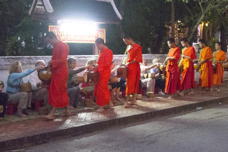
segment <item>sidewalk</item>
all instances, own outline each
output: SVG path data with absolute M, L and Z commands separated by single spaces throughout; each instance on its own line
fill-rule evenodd
M 160 97 L 158 96 L 151 99 L 145 99 L 137 101 L 137 106 L 127 109 L 122 106 L 117 106 L 110 110 L 100 113 L 92 110 L 85 112 L 80 112 L 77 114 L 70 117 L 66 118 L 59 116 L 53 121 L 48 121 L 42 118 L 36 118 L 28 120 L 25 120 L 0 124 L 0 150 L 19 148 L 31 145 L 44 143 L 57 138 L 63 138 L 69 136 L 75 136 L 84 134 L 104 129 L 110 127 L 127 124 L 157 117 L 184 112 L 187 112 L 192 110 L 199 109 L 196 107 L 201 107 L 216 104 L 228 103 L 228 82 L 226 82 L 221 89 L 222 91 L 219 93 L 215 92 L 209 93 L 196 90 L 194 95 L 182 97 L 178 97 L 178 98 L 174 100 L 170 100 L 165 97 Z

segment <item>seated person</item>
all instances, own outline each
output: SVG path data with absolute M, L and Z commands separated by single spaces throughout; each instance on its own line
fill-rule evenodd
M 4 86 L 4 82 L 2 81 L 0 81 L 0 119 L 4 117 L 6 110 L 6 106 L 8 99 L 8 94 L 7 94 L 3 92 Z
M 17 109 L 17 116 L 23 117 L 27 115 L 28 95 L 28 93 L 26 92 L 22 92 L 21 90 L 21 86 L 23 82 L 23 78 L 29 75 L 35 71 L 40 69 L 41 67 L 38 66 L 34 69 L 30 69 L 23 72 L 22 70 L 22 66 L 20 62 L 15 62 L 10 66 L 9 73 L 10 73 L 8 77 L 6 90 L 9 96 L 8 104 L 18 104 Z
M 79 102 L 80 96 L 80 90 L 79 83 L 81 83 L 77 81 L 77 76 L 78 78 L 77 74 L 84 71 L 88 68 L 88 66 L 82 67 L 78 69 L 75 70 L 76 66 L 77 66 L 76 59 L 72 58 L 69 58 L 68 61 L 69 74 L 68 85 L 68 94 L 70 99 L 70 103 L 72 105 L 70 106 L 77 107 Z
M 126 87 L 126 79 L 124 78 L 120 78 L 120 83 L 119 81 L 120 88 L 121 94 L 122 92 L 122 97 L 125 97 Z
M 113 63 L 112 72 L 111 70 L 111 75 L 110 79 L 109 84 L 111 88 L 111 98 L 112 98 L 110 102 L 110 106 L 112 106 L 118 102 L 116 101 L 120 101 L 119 96 L 120 90 L 119 81 L 120 83 L 120 78 L 117 77 L 117 73 L 116 69 L 117 70 L 114 65 Z
M 155 75 L 155 81 L 156 79 L 155 84 L 155 88 L 158 92 L 158 94 L 163 95 L 165 95 L 164 91 L 165 87 L 165 68 L 159 63 L 157 67 L 157 71 L 158 71 Z
M 114 63 L 112 69 L 111 74 L 110 83 L 109 83 L 111 87 L 111 91 L 112 99 L 110 103 L 112 107 L 113 104 L 119 104 L 117 103 L 121 102 L 120 91 L 122 91 L 124 86 L 123 86 L 125 83 L 125 81 L 123 85 L 123 78 L 118 77 L 117 74 L 117 68 L 120 66 L 114 66 Z
M 148 65 L 147 61 L 146 63 L 145 61 L 144 65 L 141 65 L 142 72 L 141 74 L 143 79 L 141 81 L 143 86 L 146 86 L 147 89 L 146 90 L 147 97 L 148 96 L 150 97 L 154 95 L 155 87 L 155 77 L 156 71 L 153 69 L 157 67 L 156 66 L 158 65 L 154 64 L 154 60 L 153 59 L 153 63 L 152 65 Z
M 85 82 L 80 84 L 79 86 L 81 90 L 81 93 L 84 95 L 85 99 L 85 105 L 88 106 L 96 106 L 94 95 L 94 90 L 95 82 L 90 79 L 92 78 L 88 78 L 87 75 L 88 72 L 95 71 L 96 67 L 95 64 L 96 66 L 96 60 L 89 60 L 86 65 L 88 67 L 85 73 L 84 74 L 84 78 L 85 76 L 86 80 Z
M 42 69 L 37 70 L 37 71 L 35 75 L 30 75 L 33 77 L 29 79 L 34 81 L 31 81 L 32 88 L 32 92 L 30 93 L 29 94 L 29 107 L 30 107 L 32 103 L 37 102 L 43 101 L 44 104 L 45 105 L 43 106 L 47 108 L 48 104 L 48 88 L 47 90 L 48 84 L 47 86 L 46 82 L 41 81 L 38 77 L 38 72 Z M 38 60 L 37 62 L 36 60 L 35 67 L 39 67 L 37 66 L 44 68 L 46 67 L 46 64 L 44 60 Z

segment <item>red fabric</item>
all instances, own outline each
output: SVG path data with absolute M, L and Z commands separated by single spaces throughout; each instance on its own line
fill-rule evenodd
M 195 74 L 194 63 L 191 61 L 190 60 L 189 67 L 189 68 L 183 71 L 181 74 L 182 79 L 181 80 L 181 90 L 186 90 L 191 89 L 195 87 Z
M 166 79 L 165 92 L 168 94 L 175 94 L 180 88 L 180 74 L 178 66 L 178 62 L 180 58 L 181 53 L 179 52 L 181 52 L 179 47 L 175 47 L 177 48 L 172 48 L 169 50 L 168 57 L 172 57 L 176 58 L 173 60 L 169 60 L 166 67 Z
M 139 89 L 140 79 L 140 74 L 141 72 L 139 63 L 143 62 L 142 61 L 142 48 L 141 46 L 137 44 L 133 44 L 131 49 L 128 52 L 128 63 L 135 61 L 134 63 L 128 64 L 127 68 L 128 68 L 127 78 L 126 91 L 126 95 L 134 94 L 138 93 Z
M 135 61 L 139 63 L 142 63 L 142 48 L 138 43 L 137 45 L 136 43 L 132 45 L 130 50 L 128 52 L 128 60 L 126 61 L 130 62 Z
M 17 111 L 17 104 L 8 104 L 6 110 L 6 114 L 8 115 L 12 115 L 16 113 Z
M 96 103 L 100 106 L 104 106 L 108 104 L 109 104 L 111 98 L 110 96 L 110 92 L 108 87 L 108 83 L 111 75 L 112 62 L 113 58 L 113 54 L 111 50 L 107 48 L 105 48 L 100 52 L 98 62 L 98 70 L 99 76 L 98 81 L 95 87 L 95 91 Z
M 185 57 L 186 56 L 190 57 L 190 59 L 185 58 L 184 60 L 186 60 L 187 68 L 184 68 L 181 74 L 182 79 L 181 80 L 181 89 L 183 90 L 187 90 L 195 87 L 195 73 L 193 60 L 196 59 L 196 52 L 194 48 L 195 47 L 189 47 L 185 49 L 184 48 L 182 53 Z
M 69 100 L 67 90 L 68 70 L 67 62 L 67 58 L 69 51 L 68 47 L 65 43 L 61 42 L 57 42 L 54 46 L 52 53 L 51 68 L 52 73 L 51 82 L 48 89 L 49 93 L 49 103 L 52 107 L 61 108 L 68 106 L 69 102 Z

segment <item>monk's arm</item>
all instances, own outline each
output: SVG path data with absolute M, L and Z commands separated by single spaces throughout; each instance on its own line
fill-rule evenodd
M 166 57 L 165 62 L 164 60 L 164 64 L 168 64 L 166 63 L 170 60 L 175 60 L 175 57 Z
M 132 51 L 130 52 L 135 52 L 135 55 L 132 61 L 127 64 L 138 63 L 142 62 L 140 60 L 139 62 L 139 58 L 140 54 L 138 53 L 141 53 L 136 51 L 140 48 L 137 47 L 132 48 Z
M 227 63 L 228 61 L 228 59 L 227 59 L 220 61 L 215 61 L 218 63 L 222 63 L 220 64 Z
M 199 65 L 201 65 L 212 59 L 213 58 L 210 58 L 203 60 L 200 62 L 199 61 Z
M 191 59 L 191 57 L 184 55 L 182 55 L 182 59 L 183 58 Z

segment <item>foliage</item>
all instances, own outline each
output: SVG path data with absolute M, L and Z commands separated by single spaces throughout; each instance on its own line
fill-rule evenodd
M 28 15 L 28 11 L 30 7 L 32 1 L 30 0 L 0 0 L 0 16 L 1 20 L 0 25 L 1 30 L 0 31 L 0 42 L 1 40 L 0 47 L 0 55 L 38 55 L 43 53 L 36 49 L 40 44 L 39 40 L 40 32 L 42 31 L 46 31 L 47 27 L 45 24 L 37 21 L 32 20 Z
M 170 24 L 173 20 L 175 21 L 180 20 L 190 28 L 189 37 L 192 40 L 196 40 L 196 33 L 198 25 L 203 21 L 209 22 L 211 26 L 211 32 L 214 33 L 220 28 L 224 31 L 228 31 L 228 0 L 114 0 L 123 15 L 124 19 L 120 25 L 105 25 L 107 32 L 107 43 L 110 48 L 113 49 L 115 53 L 123 53 L 125 49 L 125 46 L 122 41 L 121 34 L 126 33 L 130 35 L 143 46 L 144 53 L 165 53 L 167 50 L 166 42 L 167 36 L 167 30 L 165 25 Z M 43 49 L 42 48 L 42 43 L 40 38 L 47 30 L 47 22 L 35 21 L 28 16 L 28 11 L 33 0 L 0 0 L 0 16 L 1 20 L 0 25 L 0 55 L 45 55 L 50 53 Z M 92 46 L 85 46 L 87 50 Z M 210 39 L 214 41 L 216 39 L 212 38 Z M 78 48 L 82 49 L 83 45 Z M 54 0 L 53 1 L 58 2 L 58 0 Z
M 160 50 L 162 44 L 161 42 L 166 38 L 162 35 L 166 35 L 164 25 L 168 18 L 169 18 L 168 11 L 167 6 L 166 8 L 165 2 L 161 1 L 153 0 L 134 0 L 134 3 L 130 0 L 125 0 L 125 4 L 126 5 L 122 6 L 121 11 L 124 15 L 124 19 L 121 25 L 122 27 L 122 32 L 132 36 L 136 41 L 140 42 L 144 49 L 144 53 L 158 53 Z M 123 0 L 118 0 L 121 1 Z

